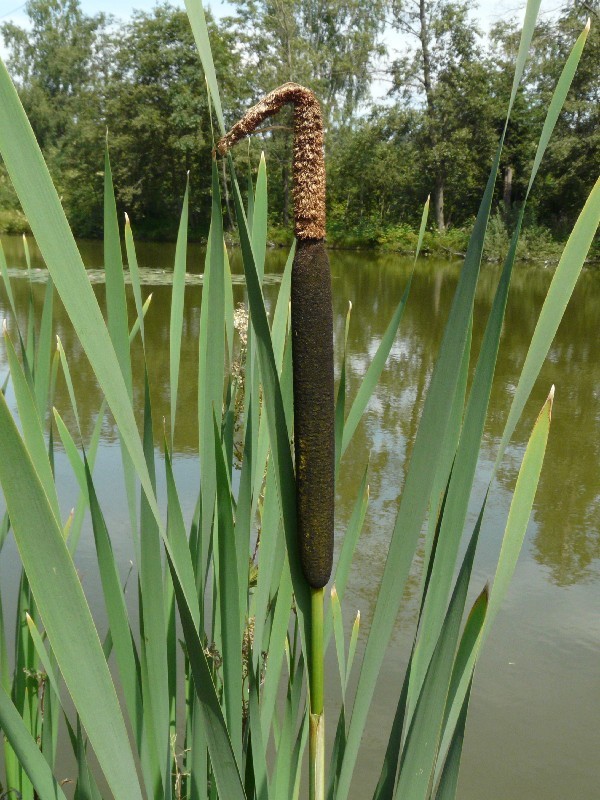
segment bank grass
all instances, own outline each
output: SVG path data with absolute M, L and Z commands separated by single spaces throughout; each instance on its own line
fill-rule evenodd
M 143 298 L 134 242 L 135 220 L 127 221 L 124 237 L 135 305 L 134 319 L 128 317 L 121 246 L 108 149 L 105 154 L 104 240 L 107 322 L 101 312 L 39 148 L 5 68 L 0 65 L 0 152 L 50 274 L 42 314 L 37 320 L 32 303 L 16 309 L 1 247 L 0 267 L 11 311 L 2 330 L 10 377 L 0 396 L 0 479 L 7 508 L 0 524 L 0 547 L 13 535 L 22 561 L 17 601 L 15 646 L 10 651 L 0 602 L 0 726 L 4 734 L 4 771 L 0 794 L 56 800 L 73 795 L 84 800 L 154 798 L 290 800 L 307 794 L 304 772 L 311 704 L 326 708 L 331 757 L 306 771 L 323 770 L 315 797 L 341 800 L 350 797 L 372 699 L 419 544 L 425 551 L 416 601 L 420 609 L 403 684 L 386 690 L 397 708 L 372 798 L 455 798 L 469 701 L 478 657 L 517 565 L 544 459 L 554 396 L 552 387 L 529 436 L 514 489 L 494 577 L 469 608 L 472 569 L 494 478 L 540 371 L 600 221 L 600 183 L 596 183 L 563 250 L 523 365 L 476 524 L 471 529 L 467 513 L 482 443 L 508 295 L 526 205 L 516 221 L 478 354 L 470 349 L 475 296 L 502 149 L 503 133 L 470 239 L 399 496 L 397 516 L 381 578 L 372 619 L 365 624 L 357 613 L 349 638 L 343 622 L 350 565 L 370 505 L 366 464 L 350 518 L 337 520 L 346 529 L 323 606 L 311 615 L 311 592 L 301 568 L 296 537 L 296 498 L 292 443 L 294 411 L 289 307 L 292 246 L 271 320 L 266 312 L 262 287 L 267 240 L 268 192 L 264 159 L 244 205 L 232 162 L 228 158 L 246 282 L 248 328 L 234 309 L 217 166 L 212 166 L 212 212 L 202 294 L 197 381 L 199 479 L 192 518 L 186 520 L 173 466 L 179 410 L 180 371 L 189 193 L 183 197 L 171 300 L 169 365 L 170 413 L 156 442 L 144 317 L 153 313 L 151 297 Z M 134 560 L 125 580 L 95 482 L 94 468 L 104 417 L 110 411 L 118 428 Z M 410 293 L 411 277 L 353 401 L 349 401 L 344 346 L 335 409 L 336 475 L 397 337 Z M 56 289 L 104 394 L 90 438 L 86 439 L 66 353 L 52 325 Z M 88 605 L 74 561 L 87 512 L 90 516 L 107 621 L 100 631 Z M 548 109 L 529 183 L 529 193 L 585 44 L 586 27 L 569 56 Z M 191 0 L 187 4 L 221 135 L 225 127 L 203 9 Z M 63 515 L 53 467 L 58 436 L 77 480 L 79 495 L 72 513 Z M 539 4 L 529 0 L 506 123 L 524 71 Z M 324 674 L 320 641 L 335 652 L 342 700 L 335 713 L 327 702 L 333 677 Z M 143 386 L 133 387 L 131 343 L 140 338 Z M 58 755 L 63 747 L 72 748 L 77 774 L 60 775 Z M 66 382 L 70 408 L 54 408 L 59 371 Z M 158 502 L 157 472 L 164 471 L 165 501 Z M 422 246 L 429 208 L 426 203 L 416 249 Z M 143 389 L 143 409 L 134 405 L 134 388 Z M 139 609 L 127 601 L 137 594 Z

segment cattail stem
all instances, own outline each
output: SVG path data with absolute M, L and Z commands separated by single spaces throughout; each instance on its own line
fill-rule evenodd
M 311 634 L 310 679 L 309 762 L 309 800 L 324 800 L 325 794 L 325 729 L 324 706 L 324 643 L 323 632 L 324 610 L 324 589 L 311 589 Z
M 319 715 L 323 713 L 324 697 L 324 654 L 323 650 L 324 638 L 323 634 L 324 614 L 324 589 L 311 589 L 311 659 L 310 682 L 310 705 L 312 714 Z

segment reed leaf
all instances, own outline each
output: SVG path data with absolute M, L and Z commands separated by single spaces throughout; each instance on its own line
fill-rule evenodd
M 212 203 L 210 235 L 206 256 L 200 323 L 198 396 L 199 450 L 200 460 L 202 505 L 202 529 L 201 533 L 202 571 L 206 571 L 216 495 L 215 452 L 213 433 L 213 413 L 221 419 L 223 396 L 223 374 L 225 338 L 224 323 L 224 248 L 219 183 L 216 162 L 212 164 Z
M 0 462 L 0 478 L 19 551 L 51 645 L 69 692 L 85 726 L 99 763 L 116 799 L 141 800 L 141 793 L 126 730 L 112 682 L 93 621 L 72 561 L 64 542 L 61 529 L 52 510 L 33 463 L 16 428 L 3 396 L 0 400 L 0 430 L 5 456 Z M 29 486 L 26 494 L 21 490 L 24 485 Z M 44 536 L 35 535 L 39 531 L 44 531 Z
M 60 513 L 56 488 L 42 428 L 41 421 L 33 392 L 20 363 L 6 327 L 4 331 L 4 341 L 23 432 L 23 437 L 27 447 L 30 452 L 56 520 L 60 523 Z
M 350 724 L 338 791 L 339 800 L 346 800 L 377 677 L 392 630 L 433 485 L 439 456 L 438 442 L 443 441 L 451 410 L 447 397 L 454 398 L 469 328 L 474 296 L 483 250 L 483 245 L 504 138 L 503 134 L 490 174 L 471 237 L 421 417 L 383 575 L 379 589 L 378 598 L 365 653 Z M 507 124 L 522 75 L 540 1 L 530 0 L 522 33 L 511 97 L 507 114 Z
M 52 773 L 34 738 L 30 734 L 21 716 L 13 704 L 4 687 L 0 686 L 0 727 L 11 745 L 18 761 L 25 771 L 41 800 L 66 800 L 64 793 Z
M 219 574 L 219 598 L 220 606 L 223 664 L 224 700 L 228 730 L 238 765 L 242 765 L 242 679 L 240 658 L 242 651 L 242 632 L 240 622 L 240 601 L 236 547 L 230 489 L 217 422 L 213 416 L 217 488 L 218 540 L 220 569 Z
M 584 31 L 577 42 L 566 64 L 551 101 L 536 156 L 527 192 L 495 295 L 480 351 L 453 470 L 432 573 L 431 588 L 425 601 L 422 634 L 416 649 L 411 679 L 410 704 L 412 709 L 424 676 L 424 672 L 442 623 L 444 611 L 466 515 L 477 464 L 495 369 L 512 271 L 516 256 L 518 239 L 528 197 L 554 126 L 564 102 L 582 52 L 588 31 Z
M 494 472 L 497 469 L 523 410 L 551 345 L 586 258 L 600 222 L 600 177 L 596 182 L 578 218 L 565 246 L 540 313 L 515 392 L 498 451 Z
M 0 241 L 0 272 L 13 316 L 16 325 L 18 326 L 18 320 L 12 287 L 8 273 L 8 269 L 5 255 L 1 240 Z
M 151 505 L 154 514 L 159 521 L 160 515 L 147 470 L 128 389 L 117 356 L 68 224 L 42 155 L 17 94 L 4 65 L 0 62 L 0 104 L 4 110 L 0 118 L 0 152 L 54 283 L 107 400 L 120 432 Z
M 277 483 L 281 504 L 284 531 L 288 550 L 290 570 L 301 628 L 301 634 L 305 644 L 309 639 L 308 628 L 310 601 L 309 593 L 297 555 L 295 478 L 290 445 L 290 436 L 281 386 L 279 381 L 272 342 L 258 274 L 256 268 L 239 189 L 234 179 L 234 197 L 247 285 L 249 305 L 256 337 L 258 357 L 265 401 L 264 402 Z M 233 176 L 233 164 L 229 155 L 229 163 Z
M 202 3 L 195 0 L 185 0 L 185 5 L 192 30 L 200 56 L 209 92 L 215 111 L 221 135 L 225 135 L 225 125 L 215 69 L 204 11 Z
M 554 393 L 554 386 L 536 421 L 529 439 L 520 469 L 512 499 L 494 580 L 490 593 L 488 607 L 484 624 L 475 643 L 470 646 L 466 657 L 461 657 L 458 662 L 461 672 L 453 676 L 451 684 L 451 691 L 444 716 L 444 728 L 439 750 L 441 757 L 436 767 L 436 781 L 440 774 L 444 757 L 447 752 L 459 719 L 481 648 L 502 601 L 508 585 L 514 572 L 519 554 L 521 550 L 540 475 L 545 453 L 549 431 Z
M 163 586 L 162 553 L 159 530 L 146 497 L 142 491 L 140 511 L 140 554 L 139 577 L 143 633 L 141 651 L 147 671 L 149 697 L 142 686 L 143 705 L 150 711 L 144 716 L 151 722 L 157 760 L 161 776 L 165 800 L 169 800 L 171 783 L 169 728 L 168 669 L 166 647 L 166 626 L 165 611 L 162 593 L 158 588 Z M 144 371 L 144 428 L 143 435 L 145 456 L 151 481 L 155 486 L 155 470 L 152 411 L 147 370 Z
M 194 688 L 199 701 L 199 709 L 202 716 L 204 731 L 219 795 L 232 800 L 246 800 L 239 770 L 208 664 L 198 633 L 192 610 L 190 608 L 171 555 L 167 550 L 167 557 L 174 587 L 191 670 L 193 676 Z
M 49 277 L 46 288 L 35 361 L 34 381 L 36 402 L 40 419 L 43 425 L 48 407 L 48 396 L 50 385 L 52 352 L 52 330 L 54 290 L 52 279 Z
M 433 778 L 433 773 L 442 726 L 445 706 L 468 588 L 483 516 L 480 515 L 469 543 L 456 583 L 440 634 L 425 676 L 413 716 L 409 720 L 405 743 L 403 747 L 394 797 L 401 798 L 407 796 L 415 799 L 428 797 Z
M 108 147 L 107 141 L 105 148 L 104 199 L 104 263 L 106 283 L 106 303 L 108 319 L 108 329 L 130 397 L 132 396 L 132 384 L 129 342 L 129 331 L 122 256 L 116 206 Z
M 465 732 L 465 728 L 472 683 L 470 682 L 467 689 L 450 744 L 448 752 L 435 796 L 435 800 L 454 800 L 456 794 Z
M 137 657 L 118 571 L 107 527 L 97 497 L 88 460 L 84 455 L 84 475 L 89 502 L 94 539 L 105 605 L 125 702 L 138 747 L 140 750 L 142 735 L 142 708 L 137 666 Z
M 180 363 L 185 291 L 185 281 L 187 257 L 187 242 L 189 207 L 189 173 L 188 173 L 185 192 L 183 200 L 177 239 L 173 275 L 173 283 L 171 300 L 169 350 L 171 405 L 171 441 L 173 441 L 175 431 Z
M 141 289 L 141 282 L 135 244 L 129 217 L 126 213 L 125 218 L 125 241 L 127 260 L 133 292 L 137 315 L 136 318 L 139 324 L 142 346 L 145 348 L 143 303 Z

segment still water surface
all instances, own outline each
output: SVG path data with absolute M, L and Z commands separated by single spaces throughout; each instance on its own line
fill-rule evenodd
M 552 383 L 557 386 L 551 434 L 539 489 L 518 569 L 477 670 L 469 716 L 459 791 L 460 800 L 589 800 L 600 796 L 600 374 L 600 273 L 588 269 L 582 275 L 492 491 L 474 572 L 473 596 L 492 578 L 510 499 L 527 436 Z M 423 260 L 418 265 L 409 302 L 384 374 L 343 462 L 337 502 L 336 536 L 339 545 L 368 459 L 371 501 L 346 596 L 345 613 L 348 629 L 357 609 L 361 609 L 364 642 L 422 403 L 458 276 L 461 263 Z M 348 300 L 353 304 L 347 367 L 350 395 L 354 394 L 402 294 L 411 263 L 396 256 L 332 252 L 336 349 L 339 357 Z M 471 529 L 486 487 L 518 376 L 552 272 L 539 267 L 519 266 L 515 271 L 468 525 Z M 186 291 L 178 426 L 174 448 L 175 469 L 187 519 L 191 518 L 197 483 L 196 371 L 203 254 L 200 248 L 190 247 L 188 269 L 192 276 Z M 355 800 L 372 796 L 406 662 L 415 610 L 407 595 L 380 678 L 353 786 Z M 172 246 L 140 244 L 137 257 L 144 270 L 144 294 L 154 293 L 146 324 L 157 442 L 162 438 L 162 417 L 168 415 L 168 331 Z M 105 420 L 95 474 L 100 497 L 124 575 L 131 555 L 117 433 L 111 419 Z M 70 361 L 86 437 L 90 435 L 101 398 L 92 373 L 59 302 L 55 304 L 55 324 Z M 96 618 L 104 619 L 91 532 L 85 528 L 76 560 Z M 499 269 L 484 264 L 477 296 L 473 349 L 477 352 Z M 57 452 L 57 476 L 65 516 L 76 501 L 77 488 L 63 453 Z M 16 589 L 17 555 L 9 541 L 0 562 L 4 608 Z M 286 255 L 279 250 L 268 253 L 265 295 L 268 307 L 273 305 Z M 84 242 L 80 244 L 86 266 L 94 270 L 102 267 L 101 245 Z M 244 287 L 238 252 L 231 253 L 235 302 L 244 301 Z M 4 241 L 10 267 L 24 267 L 20 240 Z M 13 289 L 23 322 L 28 300 L 28 282 L 15 279 Z M 42 309 L 44 272 L 38 272 L 33 287 L 34 302 Z M 141 409 L 141 359 L 134 359 L 134 379 Z M 57 405 L 69 422 L 65 386 L 58 387 Z M 330 660 L 330 696 L 336 697 L 337 668 Z M 0 296 L 0 315 L 11 317 L 3 290 Z M 104 286 L 98 281 L 96 293 L 103 306 Z M 0 379 L 7 373 L 6 360 L 2 352 Z M 43 267 L 34 250 L 33 267 Z

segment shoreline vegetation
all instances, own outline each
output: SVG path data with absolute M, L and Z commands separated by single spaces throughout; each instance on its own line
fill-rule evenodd
M 334 223 L 327 231 L 326 250 L 386 253 L 393 253 L 409 257 L 414 255 L 419 233 L 408 224 L 391 225 L 386 227 L 370 226 L 347 229 Z M 536 263 L 551 266 L 558 264 L 565 243 L 554 238 L 550 230 L 539 225 L 523 230 L 518 245 L 516 259 L 517 263 Z M 420 257 L 434 257 L 452 259 L 464 259 L 471 230 L 470 225 L 457 228 L 450 228 L 442 232 L 433 229 L 425 230 Z M 489 263 L 501 263 L 506 256 L 510 243 L 510 228 L 499 211 L 491 217 L 484 245 L 483 260 Z M 31 230 L 21 211 L 0 209 L 0 235 L 31 235 Z M 293 229 L 270 224 L 267 234 L 267 248 L 289 248 L 293 241 Z M 152 236 L 153 232 L 141 230 L 137 235 L 137 240 L 169 244 L 176 240 L 171 236 Z M 585 263 L 589 265 L 600 265 L 600 242 L 594 241 Z M 227 247 L 239 248 L 239 236 L 237 230 L 231 230 L 225 233 Z M 206 236 L 192 230 L 189 241 L 206 244 Z

